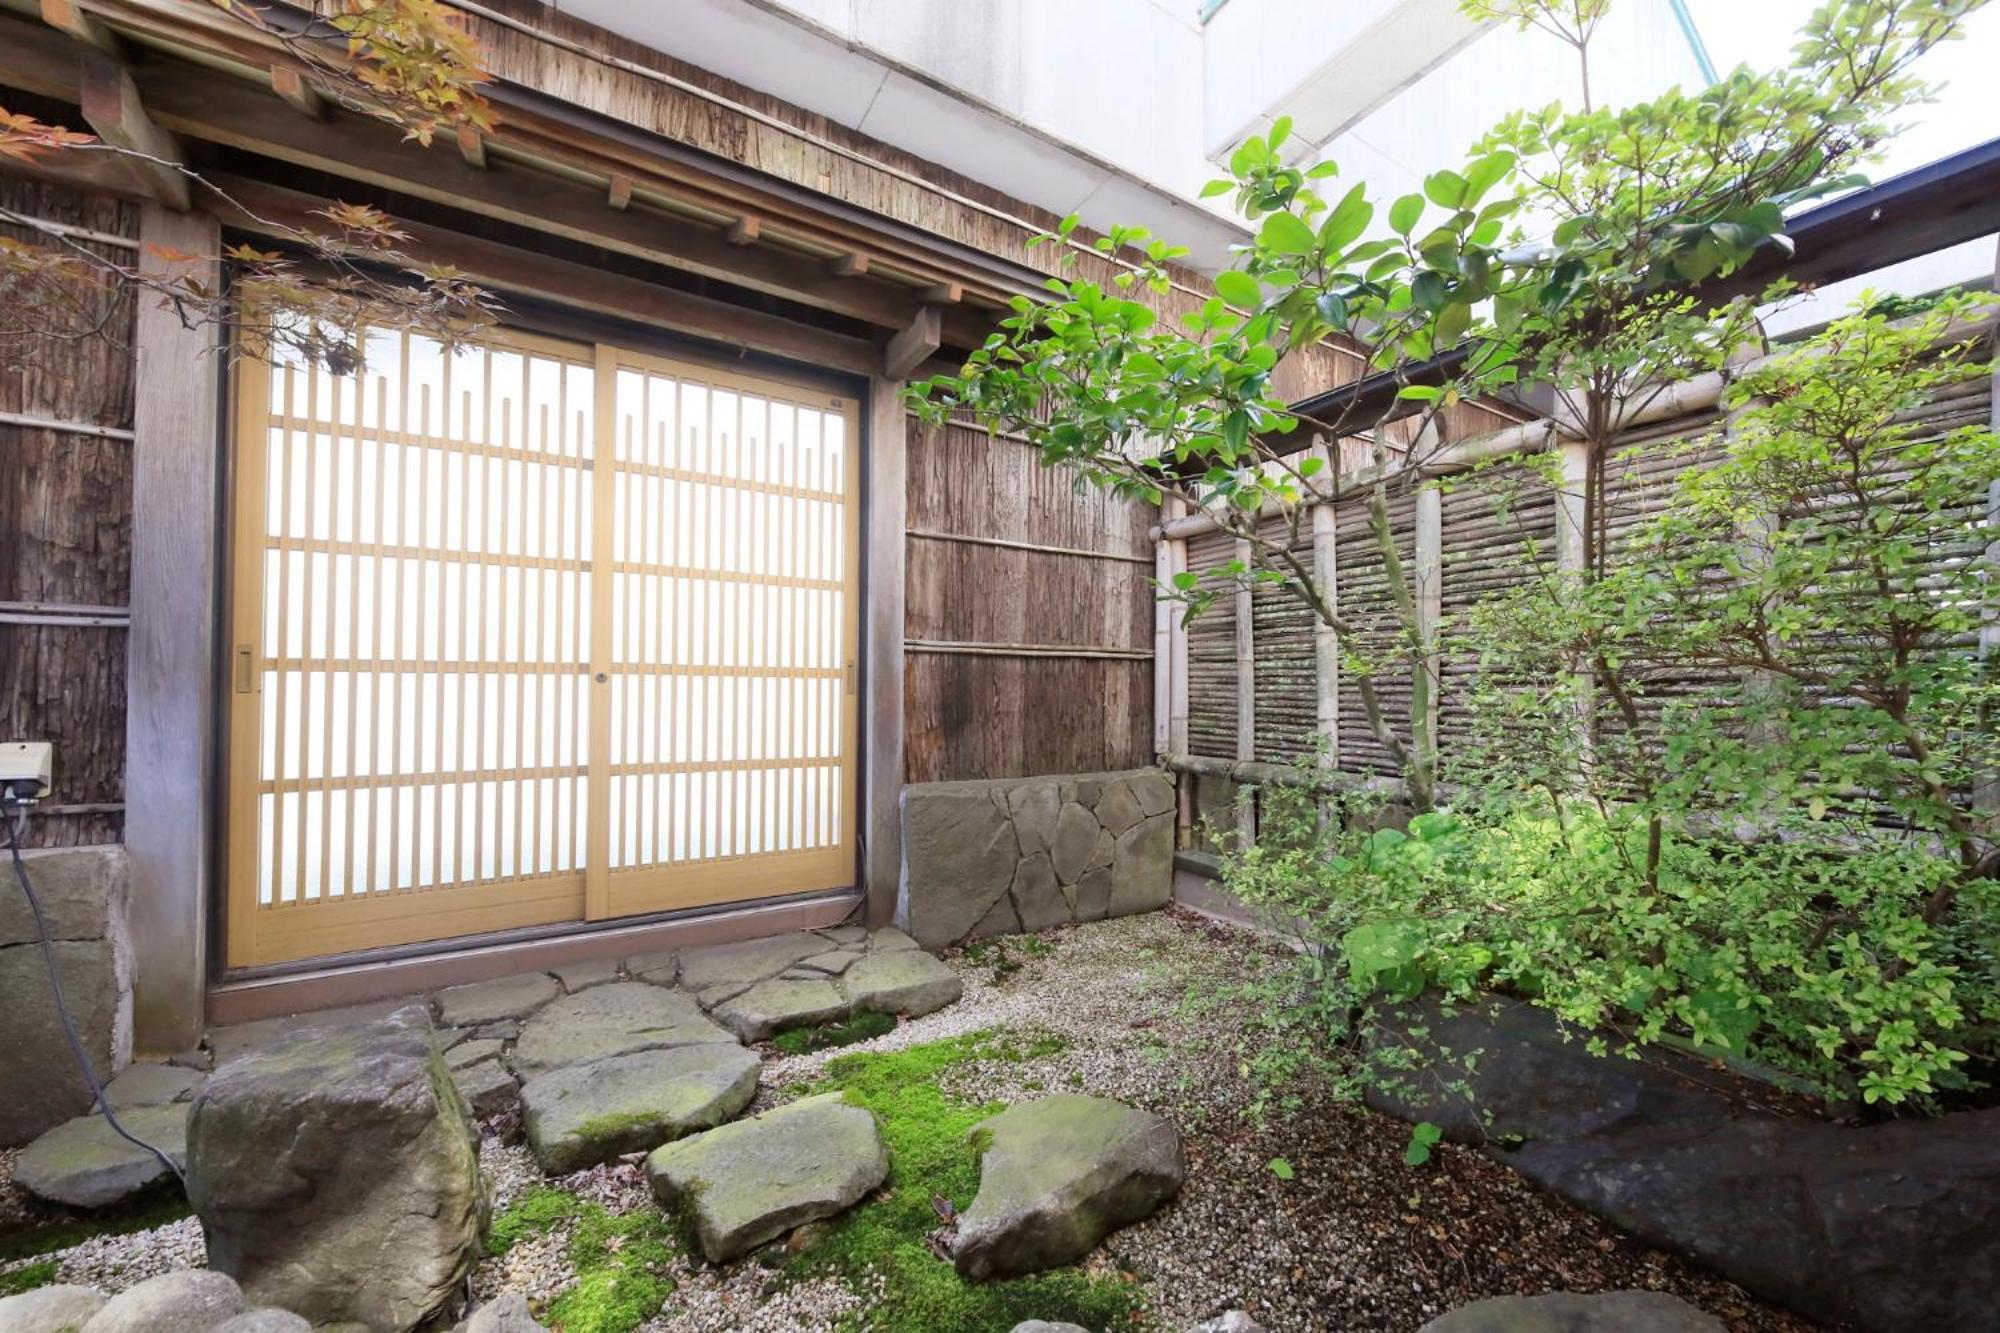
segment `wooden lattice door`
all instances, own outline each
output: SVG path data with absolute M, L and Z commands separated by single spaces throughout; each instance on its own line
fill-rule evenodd
M 245 359 L 237 376 L 229 780 L 227 962 L 236 967 L 845 885 L 854 879 L 855 403 L 808 389 L 620 351 L 510 334 L 453 357 L 422 337 L 384 329 L 367 338 L 364 365 L 351 375 Z

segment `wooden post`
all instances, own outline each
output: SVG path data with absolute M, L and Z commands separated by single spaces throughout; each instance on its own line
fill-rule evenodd
M 132 499 L 131 613 L 127 675 L 125 838 L 130 868 L 129 926 L 133 944 L 134 1045 L 139 1054 L 165 1055 L 193 1046 L 202 1034 L 208 969 L 207 895 L 220 883 L 209 851 L 216 806 L 215 732 L 217 663 L 219 362 L 212 356 L 216 330 L 184 327 L 175 312 L 141 299 L 135 318 L 136 369 Z M 146 203 L 140 214 L 140 266 L 157 271 L 176 263 L 163 255 L 203 255 L 197 277 L 214 288 L 221 233 L 216 219 Z
M 1421 488 L 1415 493 L 1414 572 L 1418 631 L 1427 651 L 1419 667 L 1427 677 L 1425 717 L 1412 717 L 1413 739 L 1420 751 L 1436 755 L 1441 686 L 1441 647 L 1439 641 L 1442 619 L 1442 493 L 1434 483 Z
M 1325 745 L 1327 767 L 1338 769 L 1340 758 L 1339 698 L 1340 670 L 1340 642 L 1332 626 L 1321 620 L 1315 624 L 1316 728 Z M 1328 605 L 1338 611 L 1337 540 L 1337 514 L 1333 504 L 1321 503 L 1312 508 L 1313 561 L 1315 581 Z M 1322 444 L 1323 456 L 1329 456 L 1328 468 L 1335 466 Z
M 1249 582 L 1239 580 L 1234 602 L 1235 622 L 1237 701 L 1237 759 L 1252 760 L 1256 757 L 1255 714 L 1254 596 Z M 1256 837 L 1255 788 L 1240 784 L 1236 794 L 1237 833 L 1246 844 Z M 1247 570 L 1252 560 L 1252 548 L 1249 540 L 1237 539 L 1234 558 Z
M 1989 572 L 1989 581 L 1979 644 L 1981 658 L 1989 663 L 2000 656 L 2000 571 L 2000 529 L 2000 477 L 1989 482 L 1986 513 L 1990 539 L 1986 550 Z M 2000 769 L 1979 774 L 1975 779 L 1974 808 L 1982 817 L 1989 837 L 2000 831 Z M 2000 366 L 1997 366 L 1990 386 L 1989 423 L 1994 433 L 2000 433 Z M 1996 250 L 1995 283 L 2000 288 L 2000 250 Z M 2000 329 L 1987 335 L 1995 345 L 2000 345 Z M 1995 719 L 1987 719 L 1987 724 L 1992 725 Z
M 1190 724 L 1189 649 L 1186 621 L 1178 608 L 1169 608 L 1169 662 L 1170 684 L 1167 718 L 1167 750 L 1173 755 L 1184 756 L 1188 753 Z M 1171 568 L 1176 574 L 1189 569 L 1188 545 L 1185 539 L 1164 537 L 1164 528 L 1186 515 L 1186 502 L 1178 498 L 1168 498 L 1163 503 L 1161 517 L 1163 531 L 1162 544 L 1171 551 Z M 1177 782 L 1176 846 L 1189 845 L 1195 820 L 1198 779 Z
M 906 461 L 908 422 L 901 381 L 878 376 L 871 379 L 866 464 L 864 609 L 866 669 L 862 715 L 864 720 L 863 881 L 866 921 L 872 928 L 888 924 L 897 911 L 901 869 L 901 799 L 905 769 L 905 671 Z
M 1153 747 L 1156 760 L 1163 762 L 1171 752 L 1170 734 L 1173 684 L 1172 630 L 1174 605 L 1167 599 L 1176 571 L 1174 563 L 1174 543 L 1162 534 L 1155 544 L 1154 577 L 1156 582 L 1153 675 Z M 1175 502 L 1162 498 L 1161 515 L 1163 522 L 1169 506 Z

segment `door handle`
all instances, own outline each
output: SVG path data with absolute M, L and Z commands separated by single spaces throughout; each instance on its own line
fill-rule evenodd
M 254 686 L 254 655 L 252 647 L 248 645 L 238 645 L 235 652 L 234 685 L 236 693 L 252 693 Z

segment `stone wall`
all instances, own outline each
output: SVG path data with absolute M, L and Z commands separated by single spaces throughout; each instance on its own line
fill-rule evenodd
M 1370 1090 L 1369 1104 L 1407 1119 L 1432 1121 L 1457 1141 L 1479 1144 L 1526 1177 L 1655 1246 L 1691 1257 L 1767 1299 L 1831 1325 L 1883 1333 L 1987 1327 L 2000 1303 L 2000 1108 L 1858 1126 L 1775 1115 L 1704 1063 L 1655 1049 L 1639 1060 L 1590 1055 L 1578 1031 L 1524 1002 L 1496 1000 L 1446 1015 L 1427 1001 L 1390 1026 L 1412 1050 L 1436 1056 L 1437 1079 L 1417 1077 L 1407 1096 Z M 1478 1052 L 1469 1074 L 1463 1057 Z M 1436 1092 L 1456 1082 L 1464 1091 Z
M 896 922 L 925 948 L 933 950 L 971 940 L 1160 909 L 1171 896 L 1175 793 L 1171 781 L 1159 770 L 1141 769 L 1115 773 L 907 785 L 902 793 L 902 861 Z
M 99 1076 L 107 1081 L 131 1059 L 131 948 L 126 930 L 127 864 L 122 845 L 26 852 L 24 857 L 49 927 L 65 999 Z M 52 1000 L 32 914 L 11 863 L 0 865 L 0 1090 L 0 1146 L 16 1146 L 89 1109 L 90 1096 L 64 1038 Z

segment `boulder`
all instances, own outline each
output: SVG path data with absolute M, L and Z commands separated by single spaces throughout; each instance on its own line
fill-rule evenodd
M 974 1280 L 1019 1276 L 1080 1260 L 1109 1232 L 1146 1217 L 1178 1191 L 1186 1175 L 1180 1136 L 1163 1118 L 1108 1099 L 1060 1093 L 1011 1107 L 974 1128 L 974 1142 L 983 1142 L 979 1189 L 970 1207 L 959 1217 L 952 1253 L 958 1272 Z
M 383 1021 L 418 1003 L 407 996 L 254 1021 L 210 1029 L 206 1036 L 216 1064 L 220 1065 L 278 1040 L 309 1028 L 349 1027 Z
M 313 1333 L 313 1325 L 302 1316 L 273 1307 L 263 1307 L 237 1315 L 214 1329 L 211 1333 Z
M 487 1206 L 473 1127 L 419 1009 L 412 1008 L 383 1023 L 304 1031 L 224 1065 L 197 1094 L 189 1123 L 187 1193 L 204 1227 L 210 1265 L 235 1277 L 255 1301 L 299 1312 L 317 1324 L 357 1323 L 382 1333 L 414 1329 L 450 1302 L 479 1256 Z
M 776 979 L 760 981 L 738 995 L 722 1003 L 712 1011 L 713 1017 L 745 1041 L 765 1040 L 779 1032 L 798 1027 L 817 1026 L 845 1016 L 848 1011 L 848 1002 L 831 979 L 824 977 L 808 980 Z
M 731 1120 L 755 1098 L 760 1066 L 755 1054 L 739 1046 L 712 1043 L 661 1051 L 637 1052 L 555 1070 L 529 1081 L 520 1092 L 526 1136 L 541 1168 L 551 1175 L 566 1174 L 632 1152 L 641 1151 Z
M 832 1093 L 812 1097 L 658 1148 L 648 1159 L 647 1170 L 655 1195 L 666 1205 L 687 1209 L 704 1254 L 712 1264 L 735 1258 L 805 1223 L 836 1215 L 853 1205 L 883 1182 L 888 1172 L 888 1156 L 872 1114 Z
M 963 981 L 955 971 L 934 956 L 918 950 L 903 950 L 873 954 L 852 965 L 840 980 L 851 1008 L 891 1014 L 924 1015 L 957 1001 L 963 994 Z
M 453 1333 L 547 1333 L 546 1327 L 534 1318 L 525 1296 L 516 1290 L 501 1294 L 474 1311 L 454 1328 Z
M 127 864 L 123 846 L 26 851 L 23 856 L 43 907 L 66 1003 L 95 1070 L 107 1076 L 130 1060 L 132 1043 L 131 948 L 126 928 Z M 0 1009 L 6 1017 L 6 1038 L 0 1050 L 0 1146 L 15 1146 L 92 1109 L 92 1098 L 69 1047 L 52 1000 L 47 969 L 33 918 L 9 865 L 0 869 Z
M 209 1333 L 244 1310 L 244 1293 L 226 1273 L 203 1269 L 178 1271 L 149 1278 L 110 1299 L 84 1327 L 85 1333 Z
M 828 940 L 814 932 L 796 932 L 691 950 L 680 955 L 679 982 L 689 992 L 703 992 L 725 984 L 745 985 L 777 976 L 806 958 L 826 951 Z
M 103 1308 L 108 1298 L 94 1289 L 78 1285 L 54 1284 L 0 1299 L 0 1329 L 8 1333 L 75 1333 Z
M 101 1114 L 72 1119 L 42 1135 L 20 1153 L 14 1167 L 14 1182 L 39 1198 L 80 1208 L 100 1208 L 114 1204 L 169 1178 L 171 1174 L 153 1153 L 122 1138 Z M 160 1149 L 179 1165 L 186 1166 L 188 1107 L 183 1104 L 135 1107 L 119 1112 L 119 1122 L 134 1136 Z
M 1622 1291 L 1598 1294 L 1554 1293 L 1535 1296 L 1508 1296 L 1477 1301 L 1424 1324 L 1418 1333 L 1723 1333 L 1726 1325 L 1683 1301 L 1661 1292 Z
M 202 1072 L 170 1064 L 138 1063 L 130 1066 L 104 1087 L 106 1098 L 116 1112 L 130 1108 L 164 1105 L 188 1100 L 206 1076 Z
M 625 982 L 595 987 L 550 1003 L 525 1024 L 510 1058 L 513 1069 L 525 1080 L 554 1069 L 639 1050 L 662 1049 L 713 1042 L 736 1043 L 735 1036 L 709 1020 L 689 996 L 641 982 Z
M 469 1027 L 500 1020 L 525 1018 L 561 993 L 561 987 L 554 977 L 544 972 L 531 972 L 453 987 L 440 992 L 436 998 L 440 1023 L 446 1026 Z

